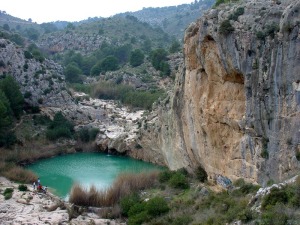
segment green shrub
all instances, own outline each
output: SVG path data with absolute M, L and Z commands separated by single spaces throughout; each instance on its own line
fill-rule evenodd
M 169 211 L 169 208 L 167 203 L 165 199 L 161 197 L 155 197 L 151 199 L 147 202 L 145 208 L 150 216 L 156 217 Z
M 150 216 L 148 215 L 146 211 L 143 211 L 141 212 L 130 217 L 129 217 L 128 221 L 128 225 L 140 225 L 150 220 Z
M 196 171 L 196 176 L 199 181 L 203 183 L 203 182 L 207 181 L 208 176 L 207 173 L 203 167 L 199 166 Z
M 11 198 L 12 197 L 13 189 L 14 188 L 6 188 L 3 193 L 5 200 L 7 200 Z
M 227 35 L 231 33 L 235 30 L 234 27 L 233 28 L 229 20 L 224 20 L 221 24 L 219 28 L 219 32 L 222 34 Z
M 263 213 L 261 216 L 261 224 L 264 225 L 271 225 L 269 224 L 276 225 L 286 225 L 288 220 L 288 216 L 286 214 L 283 210 L 285 208 L 284 206 L 279 204 L 275 207 L 272 207 L 268 210 L 264 212 Z
M 130 65 L 134 67 L 136 67 L 140 65 L 144 62 L 144 56 L 143 52 L 139 49 L 135 49 L 137 50 L 132 51 L 130 55 Z
M 13 192 L 4 194 L 4 199 L 7 200 L 11 198 L 12 197 L 12 193 Z
M 167 61 L 169 59 L 167 58 L 168 54 L 167 51 L 165 49 L 159 48 L 160 49 L 153 50 L 150 55 L 151 61 L 152 64 L 155 69 L 161 71 L 161 75 L 164 76 L 169 76 L 171 71 L 170 68 L 170 67 Z
M 134 193 L 130 195 L 125 197 L 120 200 L 120 204 L 122 212 L 122 213 L 124 216 L 128 216 L 128 213 L 131 207 L 132 207 L 138 203 L 140 202 L 140 198 L 138 194 L 136 193 Z
M 54 128 L 50 130 L 47 130 L 46 135 L 46 136 L 48 139 L 53 141 L 58 139 L 61 138 L 71 138 L 72 136 L 71 132 L 68 128 L 64 127 L 56 127 L 58 128 Z
M 172 176 L 169 180 L 169 185 L 174 188 L 187 189 L 189 188 L 189 184 L 187 178 L 187 177 L 182 174 L 178 172 L 177 172 L 172 175 Z
M 232 15 L 231 13 L 228 19 L 231 20 L 237 21 L 239 16 L 244 14 L 244 8 L 243 7 L 239 7 Z
M 62 137 L 65 138 L 72 138 L 72 134 L 74 131 L 74 125 L 63 116 L 61 112 L 59 112 L 55 114 L 53 121 L 51 121 L 49 125 L 46 133 L 46 137 L 50 140 L 56 140 Z
M 22 192 L 27 191 L 27 189 L 28 189 L 26 185 L 21 184 L 21 185 L 18 186 L 18 190 L 20 191 L 24 191 Z
M 257 31 L 256 33 L 256 37 L 261 40 L 265 40 L 266 34 L 262 31 Z
M 266 26 L 266 31 L 267 35 L 271 37 L 272 38 L 276 37 L 275 36 L 275 33 L 279 31 L 279 25 L 275 23 L 273 23 Z
M 128 216 L 130 217 L 140 213 L 144 211 L 146 211 L 146 204 L 148 203 L 144 202 L 138 202 L 131 206 L 128 212 Z
M 14 191 L 13 188 L 6 188 L 3 193 L 4 195 L 8 193 L 12 193 Z
M 161 183 L 168 182 L 172 176 L 172 175 L 174 172 L 167 170 L 165 170 L 159 173 L 159 180 Z
M 265 209 L 271 206 L 273 206 L 277 204 L 277 203 L 281 203 L 285 204 L 288 203 L 289 199 L 288 193 L 287 193 L 285 188 L 281 189 L 276 188 L 272 188 L 270 194 L 266 195 L 263 199 L 262 204 L 262 209 Z
M 97 128 L 83 128 L 78 131 L 79 137 L 81 141 L 87 143 L 87 142 L 95 140 L 96 137 L 99 132 L 99 129 Z

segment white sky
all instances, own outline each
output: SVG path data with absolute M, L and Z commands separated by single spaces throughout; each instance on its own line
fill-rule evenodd
M 83 20 L 89 17 L 108 17 L 121 12 L 132 11 L 136 11 L 141 9 L 144 7 L 158 7 L 179 5 L 181 4 L 193 2 L 195 0 L 74 0 L 35 0 L 1 0 L 0 6 L 0 10 L 19 18 L 27 20 L 31 18 L 33 22 L 41 23 L 55 21 L 70 21 L 70 22 Z

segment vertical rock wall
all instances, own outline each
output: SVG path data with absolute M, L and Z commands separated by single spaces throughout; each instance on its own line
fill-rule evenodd
M 189 26 L 186 31 L 184 48 L 185 58 L 185 66 L 177 77 L 175 90 L 169 101 L 163 103 L 158 113 L 158 120 L 148 130 L 148 134 L 141 141 L 142 146 L 149 149 L 149 154 L 154 154 L 152 150 L 163 157 L 165 164 L 174 169 L 185 167 L 191 170 L 201 165 L 206 169 L 212 179 L 220 174 L 234 180 L 241 177 L 247 180 L 263 183 L 269 179 L 282 180 L 296 173 L 299 169 L 300 164 L 296 157 L 300 150 L 300 51 L 300 1 L 290 0 L 277 4 L 272 1 L 258 1 L 245 1 L 238 5 L 229 5 L 211 10 L 199 20 Z M 226 33 L 220 31 L 224 20 L 231 18 L 241 8 L 245 12 L 236 19 L 231 19 L 230 23 L 234 30 Z M 152 137 L 152 146 L 144 141 Z

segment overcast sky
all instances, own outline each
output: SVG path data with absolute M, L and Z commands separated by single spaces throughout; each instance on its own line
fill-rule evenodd
M 132 11 L 136 11 L 141 9 L 144 7 L 158 7 L 179 5 L 181 4 L 194 2 L 191 0 L 74 0 L 35 0 L 1 0 L 0 6 L 0 10 L 19 18 L 27 20 L 31 18 L 33 22 L 41 23 L 55 21 L 70 21 L 70 22 L 83 20 L 89 17 L 108 17 L 121 12 Z

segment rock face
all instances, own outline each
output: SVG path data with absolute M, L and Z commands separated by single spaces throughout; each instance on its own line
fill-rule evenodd
M 231 179 L 243 178 L 249 181 L 256 181 L 262 184 L 269 179 L 282 180 L 293 175 L 299 170 L 300 164 L 296 157 L 300 150 L 300 78 L 299 74 L 300 64 L 300 2 L 296 0 L 278 2 L 257 0 L 243 2 L 238 5 L 225 5 L 209 11 L 199 20 L 188 27 L 186 31 L 184 48 L 185 58 L 185 63 L 181 73 L 177 75 L 174 93 L 157 112 L 156 122 L 152 123 L 142 133 L 141 145 L 145 148 L 149 148 L 149 154 L 157 154 L 162 156 L 164 163 L 172 169 L 185 167 L 191 170 L 200 165 L 205 168 L 211 179 L 215 179 L 218 175 L 226 176 Z M 226 24 L 225 20 L 229 20 L 230 25 Z

